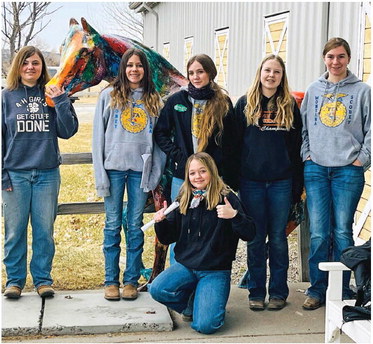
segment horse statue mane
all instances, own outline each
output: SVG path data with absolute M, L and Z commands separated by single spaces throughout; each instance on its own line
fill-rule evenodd
M 188 85 L 188 80 L 174 67 L 163 57 L 158 53 L 139 42 L 129 38 L 116 35 L 101 35 L 83 18 L 81 18 L 82 27 L 74 18 L 71 18 L 69 31 L 60 49 L 61 55 L 59 70 L 53 78 L 49 81 L 48 85 L 56 85 L 60 87 L 64 87 L 66 91 L 70 95 L 98 84 L 103 80 L 110 82 L 117 76 L 121 59 L 126 50 L 132 48 L 136 48 L 142 50 L 148 59 L 153 79 L 156 89 L 160 94 L 164 98 L 177 91 L 183 86 Z M 53 101 L 47 98 L 47 104 L 53 106 Z

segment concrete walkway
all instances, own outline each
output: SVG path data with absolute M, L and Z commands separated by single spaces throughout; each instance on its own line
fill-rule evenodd
M 324 343 L 324 307 L 313 311 L 304 311 L 301 306 L 305 298 L 303 293 L 309 283 L 291 283 L 287 307 L 280 311 L 267 311 L 253 312 L 248 308 L 247 291 L 233 286 L 227 308 L 225 324 L 219 331 L 212 335 L 202 335 L 191 329 L 190 324 L 182 321 L 179 314 L 171 312 L 171 317 L 165 307 L 153 301 L 148 293 L 140 293 L 138 300 L 113 302 L 104 300 L 102 290 L 78 292 L 58 291 L 53 299 L 46 299 L 44 305 L 37 293 L 24 293 L 21 299 L 15 301 L 2 298 L 2 342 L 7 343 L 123 343 L 156 342 L 203 343 L 207 342 L 224 343 Z M 347 336 L 342 335 L 341 343 L 353 343 Z

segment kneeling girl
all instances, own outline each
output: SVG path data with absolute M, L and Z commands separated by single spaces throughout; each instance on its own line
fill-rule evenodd
M 210 155 L 204 152 L 200 152 L 190 156 L 186 163 L 185 174 L 185 180 L 177 198 L 181 207 L 165 217 L 164 212 L 167 207 L 166 201 L 164 207 L 154 215 L 156 235 L 163 244 L 175 243 L 175 263 L 157 277 L 150 286 L 150 293 L 155 300 L 180 313 L 185 313 L 190 297 L 194 298 L 191 316 L 192 322 L 191 327 L 196 331 L 207 334 L 213 333 L 223 325 L 224 321 L 226 304 L 229 296 L 230 288 L 232 260 L 234 260 L 239 238 L 246 241 L 252 240 L 255 235 L 255 227 L 252 219 L 247 216 L 242 207 L 238 198 L 219 176 L 217 167 Z

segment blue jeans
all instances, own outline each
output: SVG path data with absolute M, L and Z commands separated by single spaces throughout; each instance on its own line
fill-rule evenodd
M 173 201 L 175 200 L 184 181 L 183 179 L 173 177 L 171 187 L 171 200 Z M 175 257 L 174 251 L 175 243 L 173 243 L 169 245 L 169 250 L 170 256 L 169 254 L 170 265 L 174 264 L 176 262 Z
M 119 263 L 121 248 L 120 249 L 122 222 L 123 202 L 125 187 L 127 183 L 127 193 L 128 197 L 127 206 L 127 220 L 128 230 L 126 238 L 126 266 L 123 278 L 123 285 L 131 284 L 137 287 L 140 276 L 140 270 L 142 267 L 142 256 L 144 240 L 144 235 L 141 229 L 145 205 L 147 198 L 147 193 L 140 188 L 142 173 L 129 170 L 123 171 L 111 170 L 107 171 L 110 182 L 110 196 L 104 198 L 105 209 L 106 217 L 105 221 L 103 250 L 105 259 L 105 286 L 112 285 L 119 285 L 119 276 L 120 272 Z
M 31 222 L 32 232 L 32 258 L 30 264 L 30 270 L 35 287 L 42 285 L 51 285 L 53 282 L 51 275 L 52 263 L 55 251 L 55 246 L 53 236 L 54 226 L 54 222 L 56 218 L 58 197 L 60 185 L 60 173 L 58 168 L 53 169 L 37 170 L 38 169 L 26 170 L 8 171 L 13 187 L 13 191 L 2 191 L 5 229 L 4 256 L 4 263 L 6 268 L 7 278 L 6 287 L 15 286 L 22 288 L 25 286 L 27 273 L 27 230 L 29 218 Z
M 318 299 L 324 302 L 328 282 L 327 277 L 327 273 L 318 269 L 319 262 L 335 261 L 339 261 L 342 250 L 349 246 L 354 245 L 352 227 L 354 214 L 364 186 L 364 173 L 362 167 L 350 165 L 342 167 L 325 167 L 317 164 L 310 160 L 305 160 L 304 176 L 307 199 L 307 204 L 310 221 L 310 251 L 309 256 L 310 286 L 307 291 L 307 295 Z M 343 296 L 348 297 L 350 293 L 349 288 L 350 273 L 345 271 L 343 281 Z
M 266 262 L 268 257 L 270 273 L 268 294 L 270 299 L 275 298 L 286 300 L 289 293 L 287 282 L 287 273 L 289 265 L 288 246 L 286 234 L 286 227 L 292 199 L 292 180 L 288 179 L 269 182 L 254 181 L 242 178 L 240 188 L 240 197 L 248 213 L 254 220 L 256 227 L 256 235 L 253 241 L 249 242 L 247 246 L 248 250 L 247 262 L 248 266 L 248 279 L 249 299 L 254 300 L 264 300 L 266 296 L 267 265 Z M 268 236 L 268 243 L 265 242 Z
M 154 299 L 181 314 L 187 308 L 189 299 L 193 292 L 195 292 L 193 307 L 193 320 L 191 326 L 194 330 L 206 334 L 212 334 L 224 324 L 225 310 L 230 291 L 231 270 L 219 270 L 199 271 L 190 269 L 177 262 L 176 262 L 156 277 L 149 287 L 149 292 Z

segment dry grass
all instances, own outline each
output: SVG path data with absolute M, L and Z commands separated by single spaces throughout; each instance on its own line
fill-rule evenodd
M 104 276 L 104 262 L 102 250 L 104 219 L 104 214 L 93 215 L 58 215 L 55 225 L 55 234 L 56 252 L 53 264 L 52 275 L 56 289 L 72 290 L 83 289 L 95 289 L 103 286 Z M 93 165 L 62 165 L 61 170 L 61 176 L 62 180 L 59 198 L 59 203 L 70 202 L 88 202 L 103 200 L 96 196 L 94 185 Z M 68 140 L 60 140 L 60 150 L 67 153 L 86 152 L 91 151 L 91 143 L 92 123 L 82 123 L 79 127 L 79 132 L 72 138 Z M 144 265 L 148 268 L 152 267 L 154 252 L 153 246 L 154 240 L 154 230 L 150 229 L 146 233 L 143 257 Z M 25 290 L 30 290 L 34 287 L 29 273 Z M 28 261 L 31 257 L 31 236 L 29 227 L 29 240 Z M 152 214 L 145 214 L 144 223 L 148 222 L 152 218 Z M 5 286 L 5 270 L 3 265 L 2 274 L 2 286 Z M 122 241 L 122 256 L 125 257 L 124 235 Z

